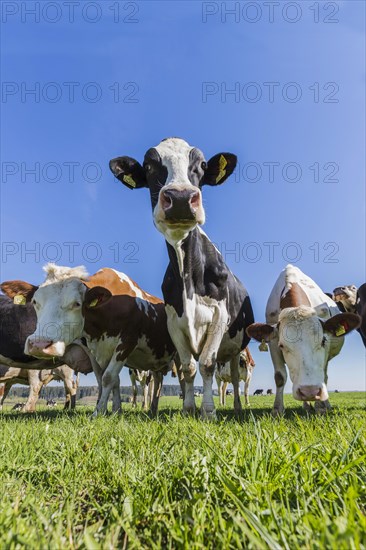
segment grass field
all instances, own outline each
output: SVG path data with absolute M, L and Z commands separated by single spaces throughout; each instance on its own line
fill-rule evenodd
M 357 549 L 366 547 L 366 393 L 341 393 L 330 395 L 333 409 L 327 417 L 307 416 L 290 396 L 286 396 L 287 411 L 284 418 L 273 420 L 269 414 L 274 397 L 251 397 L 251 411 L 246 410 L 242 422 L 233 420 L 231 399 L 227 407 L 219 410 L 219 420 L 211 424 L 179 415 L 182 402 L 177 398 L 162 398 L 158 420 L 151 421 L 140 411 L 133 411 L 125 405 L 122 417 L 109 416 L 90 421 L 91 407 L 79 407 L 75 413 L 41 409 L 34 416 L 6 410 L 0 414 L 1 482 L 0 549 L 147 548 L 214 548 Z

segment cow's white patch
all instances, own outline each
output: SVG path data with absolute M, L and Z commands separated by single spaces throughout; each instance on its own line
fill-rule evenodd
M 178 138 L 170 138 L 159 143 L 155 148 L 158 152 L 160 156 L 162 164 L 166 167 L 168 172 L 167 181 L 168 184 L 179 184 L 192 185 L 188 177 L 189 158 L 190 152 L 193 148 L 185 140 Z

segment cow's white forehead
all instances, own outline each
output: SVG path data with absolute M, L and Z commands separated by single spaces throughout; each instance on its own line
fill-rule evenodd
M 312 318 L 317 316 L 315 309 L 307 306 L 300 306 L 296 307 L 285 308 L 281 311 L 279 315 L 279 322 L 292 322 L 301 321 Z
M 58 266 L 52 263 L 47 263 L 42 269 L 46 272 L 46 278 L 44 282 L 41 286 L 42 287 L 59 282 L 65 281 L 71 278 L 77 278 L 79 279 L 88 277 L 88 272 L 84 266 L 70 267 L 62 266 Z
M 166 183 L 166 185 L 171 184 L 176 184 L 191 185 L 188 176 L 188 172 L 190 151 L 194 148 L 181 138 L 168 138 L 155 147 L 159 154 L 161 159 L 162 165 L 166 167 L 168 172 Z
M 161 141 L 155 148 L 158 152 L 162 160 L 162 161 L 174 156 L 189 159 L 189 154 L 193 147 L 189 145 L 186 141 L 180 138 L 168 138 L 168 139 Z

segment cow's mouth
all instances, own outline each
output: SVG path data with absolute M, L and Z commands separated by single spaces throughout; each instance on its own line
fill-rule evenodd
M 346 293 L 338 291 L 334 293 L 334 298 L 335 302 L 343 301 L 341 300 L 343 299 L 348 299 L 348 295 Z

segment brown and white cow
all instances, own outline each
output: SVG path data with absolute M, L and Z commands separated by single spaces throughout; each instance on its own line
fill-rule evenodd
M 255 363 L 247 346 L 240 354 L 239 369 L 239 383 L 244 380 L 244 390 L 245 404 L 249 407 L 249 387 L 255 365 Z M 232 382 L 230 366 L 230 363 L 216 363 L 215 376 L 218 389 L 220 404 L 224 406 L 226 402 L 226 392 L 228 384 Z
M 288 265 L 280 274 L 269 297 L 266 309 L 266 323 L 253 323 L 247 330 L 249 336 L 261 342 L 268 342 L 275 371 L 276 394 L 273 411 L 274 416 L 284 411 L 283 396 L 284 387 L 287 379 L 285 363 L 288 367 L 291 379 L 293 396 L 296 400 L 303 401 L 306 408 L 310 408 L 309 401 L 315 401 L 315 407 L 318 412 L 323 412 L 330 407 L 328 400 L 327 381 L 328 377 L 327 370 L 329 360 L 338 355 L 343 345 L 345 335 L 360 325 L 360 316 L 350 313 L 340 314 L 335 302 L 319 288 L 317 284 L 297 267 Z
M 49 264 L 44 268 L 48 277 L 34 294 L 32 301 L 37 314 L 37 327 L 34 333 L 28 337 L 25 346 L 25 353 L 38 357 L 55 357 L 62 356 L 66 347 L 77 338 L 85 337 L 97 364 L 93 366 L 100 390 L 100 395 L 94 415 L 106 412 L 109 395 L 113 392 L 113 412 L 119 412 L 121 404 L 119 374 L 124 365 L 140 370 L 152 370 L 154 379 L 154 394 L 150 412 L 156 415 L 163 376 L 168 370 L 169 364 L 175 353 L 175 349 L 167 329 L 167 321 L 164 304 L 160 299 L 147 293 L 125 274 L 109 268 L 102 269 L 95 274 L 89 277 L 83 267 L 71 268 Z
M 2 387 L 0 390 L 0 410 L 2 410 L 4 402 L 11 388 L 14 384 L 29 385 L 29 396 L 22 410 L 25 412 L 34 412 L 41 390 L 53 380 L 60 381 L 64 383 L 66 398 L 64 409 L 74 409 L 79 380 L 79 375 L 74 380 L 74 373 L 72 369 L 65 365 L 51 369 L 37 370 L 33 370 L 17 368 L 0 365 L 0 383 L 2 383 Z

